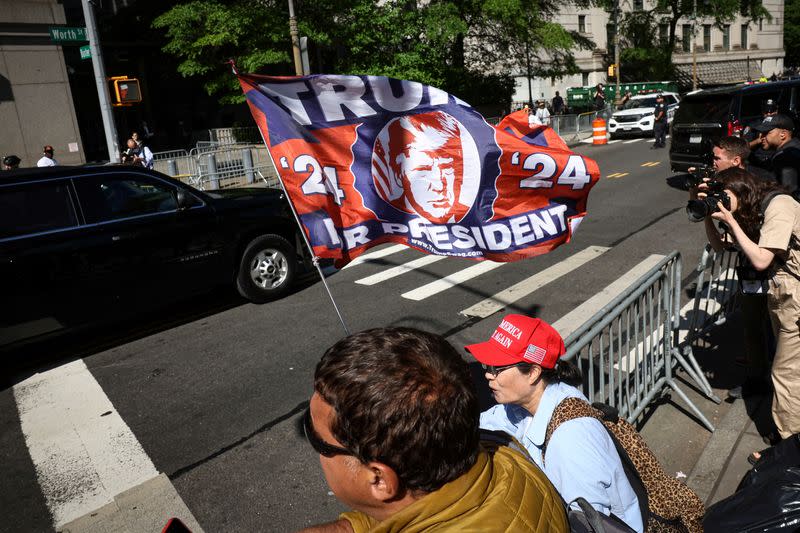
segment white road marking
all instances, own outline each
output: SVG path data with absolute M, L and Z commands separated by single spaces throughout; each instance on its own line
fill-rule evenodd
M 665 256 L 653 254 L 649 256 L 591 298 L 554 323 L 553 327 L 566 339 L 570 334 L 582 325 L 643 275 L 655 266 Z
M 645 139 L 641 138 L 635 138 L 635 139 L 624 141 L 623 144 L 629 144 L 639 142 Z
M 410 300 L 419 301 L 444 291 L 452 287 L 504 265 L 507 263 L 490 261 L 482 261 L 475 265 L 464 269 L 439 280 L 430 283 L 411 291 L 401 294 L 402 297 Z
M 617 139 L 615 140 L 611 140 L 607 142 L 608 145 L 613 144 L 621 142 L 621 140 Z
M 42 491 L 53 517 L 55 529 L 111 502 L 117 494 L 150 480 L 159 474 L 154 465 L 83 362 L 79 360 L 31 377 L 13 387 L 13 391 L 16 401 L 23 433 Z
M 373 285 L 401 275 L 405 273 L 441 260 L 446 256 L 432 255 L 426 255 L 419 258 L 386 270 L 355 281 L 355 283 L 363 285 Z
M 393 245 L 371 252 L 363 254 L 357 257 L 352 261 L 343 267 L 342 270 L 367 262 L 409 249 L 409 247 L 402 245 Z
M 569 273 L 609 250 L 610 248 L 598 246 L 591 246 L 554 265 L 486 299 L 479 303 L 461 311 L 460 314 L 474 317 L 485 318 L 517 301 L 553 281 Z

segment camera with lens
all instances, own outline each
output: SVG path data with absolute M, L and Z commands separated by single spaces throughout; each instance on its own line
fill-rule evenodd
M 696 222 L 701 221 L 713 213 L 719 211 L 718 203 L 721 203 L 726 209 L 730 209 L 730 199 L 728 195 L 724 190 L 724 185 L 721 181 L 712 180 L 706 183 L 708 188 L 705 190 L 706 196 L 702 198 L 691 200 L 687 203 L 686 210 L 688 216 L 691 221 Z
M 134 164 L 136 155 L 134 149 L 128 148 L 121 153 L 121 159 L 123 164 Z
M 687 187 L 695 187 L 707 180 L 713 181 L 717 170 L 712 165 L 700 165 L 687 175 L 686 180 Z

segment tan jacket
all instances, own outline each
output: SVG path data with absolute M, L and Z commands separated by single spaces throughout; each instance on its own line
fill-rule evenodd
M 532 463 L 519 453 L 506 447 L 501 447 L 494 453 L 481 452 L 475 465 L 464 475 L 410 505 L 386 520 L 379 522 L 362 513 L 355 511 L 344 513 L 340 517 L 348 520 L 356 533 L 391 533 L 398 532 L 411 533 L 455 531 L 461 532 L 488 533 L 514 532 L 565 533 L 569 531 L 562 500 L 544 474 Z

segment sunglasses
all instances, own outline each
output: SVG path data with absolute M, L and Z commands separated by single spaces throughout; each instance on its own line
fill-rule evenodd
M 486 365 L 484 364 L 481 365 L 484 371 L 491 374 L 496 378 L 500 373 L 511 368 L 517 367 L 522 368 L 528 367 L 531 365 L 528 363 L 516 363 L 514 364 L 499 366 Z
M 325 457 L 333 457 L 337 455 L 355 455 L 345 448 L 333 445 L 326 442 L 319 436 L 313 427 L 309 407 L 305 411 L 303 417 L 303 427 L 306 438 L 313 449 L 319 454 Z

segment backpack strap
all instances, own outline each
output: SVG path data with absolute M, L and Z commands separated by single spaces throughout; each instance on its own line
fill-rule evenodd
M 544 465 L 546 449 L 550 439 L 557 428 L 563 423 L 573 419 L 585 417 L 594 418 L 602 421 L 602 414 L 591 406 L 585 401 L 575 397 L 569 397 L 561 401 L 554 410 L 546 429 L 545 437 L 542 448 L 542 461 Z

